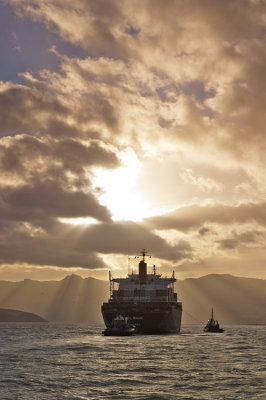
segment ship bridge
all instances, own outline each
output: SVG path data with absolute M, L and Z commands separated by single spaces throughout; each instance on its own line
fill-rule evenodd
M 153 265 L 153 274 L 147 274 L 147 265 L 145 261 L 146 252 L 143 249 L 142 255 L 142 259 L 139 264 L 139 274 L 133 274 L 133 273 L 126 278 L 110 278 L 110 291 L 111 297 L 110 301 L 115 302 L 177 302 L 177 295 L 174 291 L 174 284 L 176 281 L 174 275 L 170 278 L 156 274 L 156 269 Z M 118 284 L 118 288 L 115 289 L 115 284 Z

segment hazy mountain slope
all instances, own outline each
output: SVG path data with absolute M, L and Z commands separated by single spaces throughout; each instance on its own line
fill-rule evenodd
M 109 292 L 109 284 L 108 282 L 90 278 L 83 279 L 75 275 L 71 275 L 60 281 L 49 281 L 43 282 L 26 279 L 20 282 L 12 282 L 0 281 L 0 307 L 5 308 L 10 308 L 35 313 L 50 321 L 102 321 L 100 310 L 103 300 L 108 298 Z
M 183 301 L 183 323 L 189 323 L 206 322 L 211 312 L 211 307 L 214 307 L 214 315 L 221 323 L 236 324 L 236 323 L 243 324 L 266 324 L 266 281 L 258 279 L 236 277 L 229 275 L 208 275 L 197 279 L 187 279 L 183 281 L 178 281 L 176 285 L 180 301 Z
M 50 321 L 97 322 L 102 322 L 101 311 L 101 305 L 109 296 L 109 282 L 89 278 L 83 279 L 75 275 L 71 275 L 60 281 L 52 281 L 42 282 L 30 280 L 25 280 L 21 282 L 10 282 L 0 281 L 0 307 L 21 310 L 37 314 Z M 211 307 L 214 307 L 215 316 L 221 324 L 266 324 L 266 280 L 236 277 L 229 275 L 208 275 L 197 279 L 188 279 L 177 282 L 175 287 L 178 293 L 179 301 L 183 301 L 183 323 L 205 323 L 210 315 Z

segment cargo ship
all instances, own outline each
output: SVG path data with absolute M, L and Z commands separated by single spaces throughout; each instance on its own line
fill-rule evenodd
M 105 324 L 107 328 L 111 327 L 114 319 L 119 315 L 125 317 L 130 324 L 135 327 L 135 332 L 141 334 L 167 334 L 180 332 L 182 312 L 182 303 L 178 302 L 177 295 L 174 290 L 174 284 L 176 281 L 174 273 L 170 278 L 162 276 L 156 273 L 155 265 L 151 274 L 147 274 L 147 264 L 145 260 L 147 253 L 144 248 L 141 253 L 142 258 L 138 266 L 138 274 L 132 273 L 125 278 L 113 278 L 109 272 L 110 290 L 110 298 L 108 302 L 103 303 L 101 310 Z

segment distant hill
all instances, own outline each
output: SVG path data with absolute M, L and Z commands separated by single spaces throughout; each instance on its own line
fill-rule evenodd
M 10 309 L 2 309 L 1 307 L 0 312 L 0 322 L 47 322 L 46 320 L 42 318 L 35 314 L 16 310 Z
M 59 322 L 102 322 L 101 309 L 101 304 L 109 298 L 109 282 L 90 278 L 84 279 L 76 275 L 71 275 L 60 281 L 37 281 L 26 279 L 20 282 L 14 282 L 0 281 L 0 307 L 19 310 L 37 314 L 48 321 Z M 266 324 L 266 280 L 237 277 L 229 275 L 212 274 L 199 278 L 178 281 L 175 285 L 179 300 L 183 302 L 183 312 L 182 323 L 205 323 L 210 315 L 211 307 L 214 307 L 214 317 L 218 319 L 221 324 Z

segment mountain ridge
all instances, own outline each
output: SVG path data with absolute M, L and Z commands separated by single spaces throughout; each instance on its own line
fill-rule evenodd
M 51 322 L 102 322 L 101 309 L 101 304 L 109 298 L 109 282 L 90 277 L 83 278 L 78 275 L 72 274 L 59 281 L 42 281 L 27 279 L 18 282 L 0 281 L 0 308 L 14 309 L 22 311 L 34 313 Z M 266 279 L 239 277 L 229 274 L 209 274 L 198 278 L 188 278 L 184 280 L 177 280 L 175 287 L 179 299 L 183 304 L 183 312 L 182 323 L 205 323 L 209 317 L 211 308 L 213 307 L 215 316 L 221 324 L 266 324 Z

